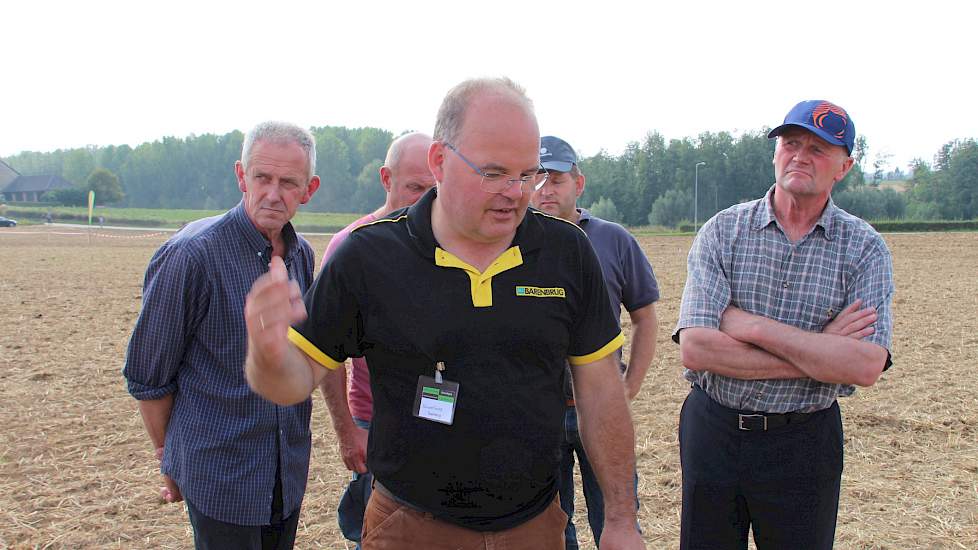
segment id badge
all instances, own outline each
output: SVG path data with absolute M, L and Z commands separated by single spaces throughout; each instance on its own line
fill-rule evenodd
M 420 418 L 448 425 L 453 424 L 454 412 L 458 397 L 459 383 L 444 380 L 438 381 L 433 377 L 419 375 L 416 397 L 413 410 L 413 416 Z

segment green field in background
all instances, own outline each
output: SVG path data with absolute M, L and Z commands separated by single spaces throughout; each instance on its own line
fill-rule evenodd
M 106 225 L 146 225 L 154 227 L 177 228 L 189 222 L 202 218 L 221 214 L 225 210 L 156 209 L 96 207 L 93 214 L 93 223 L 97 222 L 98 216 L 104 216 Z M 88 212 L 87 207 L 59 207 L 8 205 L 4 215 L 14 218 L 27 218 L 35 222 L 43 221 L 49 211 L 55 221 L 87 222 Z M 347 225 L 363 215 L 354 213 L 336 213 L 304 212 L 300 209 L 292 223 L 297 227 L 334 231 Z

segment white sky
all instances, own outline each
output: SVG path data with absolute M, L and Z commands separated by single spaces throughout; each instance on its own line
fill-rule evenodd
M 866 168 L 880 152 L 893 154 L 891 165 L 904 168 L 914 156 L 930 161 L 943 143 L 956 138 L 978 137 L 975 58 L 976 3 L 964 1 L 891 2 L 675 1 L 668 7 L 652 1 L 400 1 L 232 2 L 205 0 L 157 2 L 16 0 L 4 3 L 0 18 L 0 156 L 89 145 L 136 144 L 164 137 L 243 130 L 262 119 L 285 119 L 307 126 L 376 126 L 398 133 L 410 129 L 431 132 L 441 98 L 450 86 L 470 76 L 507 75 L 522 83 L 535 103 L 542 133 L 559 135 L 587 156 L 603 149 L 615 154 L 655 129 L 669 139 L 725 130 L 735 133 L 779 124 L 789 108 L 802 99 L 828 99 L 846 108 L 869 146 Z

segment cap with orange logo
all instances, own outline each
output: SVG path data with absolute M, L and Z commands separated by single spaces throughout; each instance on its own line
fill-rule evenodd
M 768 137 L 773 138 L 779 135 L 792 126 L 802 127 L 814 133 L 830 143 L 846 147 L 847 151 L 851 156 L 854 147 L 855 135 L 855 128 L 852 120 L 844 109 L 830 102 L 822 100 L 807 100 L 799 103 L 785 116 L 783 124 L 770 131 Z

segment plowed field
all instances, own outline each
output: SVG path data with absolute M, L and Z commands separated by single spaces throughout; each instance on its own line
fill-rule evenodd
M 151 254 L 167 235 L 103 230 L 92 237 L 79 230 L 31 226 L 0 230 L 0 548 L 192 548 L 189 524 L 183 507 L 159 502 L 157 465 L 136 408 L 120 374 L 129 334 L 139 309 L 143 271 Z M 897 290 L 894 306 L 894 365 L 875 386 L 841 401 L 846 430 L 846 460 L 836 547 L 867 549 L 978 548 L 978 237 L 978 233 L 885 235 L 893 254 Z M 649 548 L 676 548 L 679 527 L 680 475 L 676 431 L 679 409 L 689 387 L 681 380 L 677 348 L 668 338 L 676 320 L 691 237 L 640 238 L 661 283 L 659 351 L 639 399 L 634 403 L 641 502 L 640 522 Z M 317 394 L 311 473 L 298 534 L 297 548 L 345 548 L 335 521 L 335 508 L 348 476 L 338 455 L 325 407 Z M 592 547 L 582 508 L 576 518 L 585 547 Z M 318 254 L 325 248 L 328 237 L 310 237 Z

